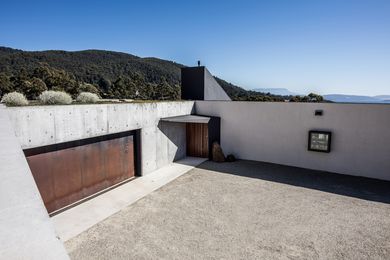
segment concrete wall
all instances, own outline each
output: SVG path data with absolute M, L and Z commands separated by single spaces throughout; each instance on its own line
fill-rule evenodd
M 41 106 L 13 107 L 7 108 L 15 131 L 16 136 L 21 144 L 22 148 L 30 148 L 98 136 L 121 132 L 130 130 L 141 129 L 141 151 L 142 149 L 141 161 L 142 173 L 146 174 L 171 162 L 175 159 L 184 156 L 183 146 L 185 150 L 185 126 L 172 124 L 167 125 L 159 123 L 160 118 L 174 116 L 190 114 L 195 103 L 191 101 L 183 101 L 181 102 L 165 102 L 143 103 L 115 104 L 79 105 L 57 106 Z
M 262 161 L 352 175 L 364 176 L 379 179 L 390 180 L 390 105 L 360 104 L 334 104 L 294 103 L 233 102 L 222 102 L 196 101 L 196 113 L 221 117 L 221 144 L 225 154 L 231 153 L 242 159 Z M 330 154 L 307 151 L 308 131 L 313 129 L 332 131 L 332 150 Z M 323 116 L 314 116 L 315 109 L 322 109 L 324 112 Z
M 167 157 L 168 162 L 176 161 L 186 156 L 186 123 L 161 122 L 158 124 L 158 128 L 163 136 L 163 137 L 159 138 L 160 142 L 157 145 L 157 151 L 161 151 L 163 153 L 167 153 L 166 155 L 158 154 L 157 160 L 163 160 Z M 157 165 L 162 165 L 166 162 L 158 162 Z
M 204 74 L 204 100 L 221 100 L 228 101 L 232 100 L 230 98 L 224 90 L 218 83 L 209 71 L 205 67 Z
M 64 247 L 57 237 L 52 223 L 48 215 L 41 198 L 20 145 L 14 133 L 14 129 L 8 116 L 7 109 L 2 105 L 0 105 L 0 187 L 0 259 L 69 259 Z

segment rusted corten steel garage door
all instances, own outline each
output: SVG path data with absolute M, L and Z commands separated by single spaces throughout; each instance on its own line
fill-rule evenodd
M 67 144 L 61 144 L 43 148 L 30 149 L 25 151 L 26 157 L 36 183 L 40 192 L 45 205 L 49 213 L 53 212 L 71 204 L 86 198 L 98 192 L 129 179 L 135 177 L 134 135 L 130 135 L 114 138 L 112 137 L 105 141 L 104 138 L 88 139 L 88 142 L 78 141 Z

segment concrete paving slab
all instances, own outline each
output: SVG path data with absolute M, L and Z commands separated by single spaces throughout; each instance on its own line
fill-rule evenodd
M 57 233 L 62 241 L 66 241 L 74 237 L 90 228 L 94 225 L 123 209 L 152 192 L 168 183 L 199 165 L 208 159 L 205 158 L 188 157 L 161 168 L 145 176 L 140 177 L 102 194 L 52 217 Z

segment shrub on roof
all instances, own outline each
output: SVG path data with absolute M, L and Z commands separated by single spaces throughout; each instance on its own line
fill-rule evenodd
M 1 102 L 6 104 L 8 106 L 21 106 L 28 105 L 28 101 L 24 95 L 20 93 L 16 92 L 10 92 L 12 93 L 5 94 L 1 100 Z
M 39 101 L 43 104 L 50 105 L 56 105 L 54 104 L 63 105 L 70 104 L 72 103 L 72 99 L 70 95 L 68 93 L 61 91 L 45 91 L 38 97 Z
M 99 101 L 99 96 L 93 93 L 87 92 L 82 92 L 77 96 L 76 101 L 82 103 L 95 103 Z

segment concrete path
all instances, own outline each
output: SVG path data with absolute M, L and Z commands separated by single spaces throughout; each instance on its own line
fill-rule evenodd
M 291 167 L 247 161 L 239 161 L 232 163 L 215 163 L 207 161 L 196 168 L 65 243 L 67 249 L 72 259 L 231 259 L 390 259 L 390 182 L 383 182 L 367 179 L 307 170 Z
M 52 217 L 57 232 L 62 241 L 66 241 L 85 231 L 101 221 L 123 209 L 152 192 L 192 169 L 203 162 L 208 159 L 200 158 L 188 157 L 160 169 L 131 181 L 91 199 L 72 208 Z

